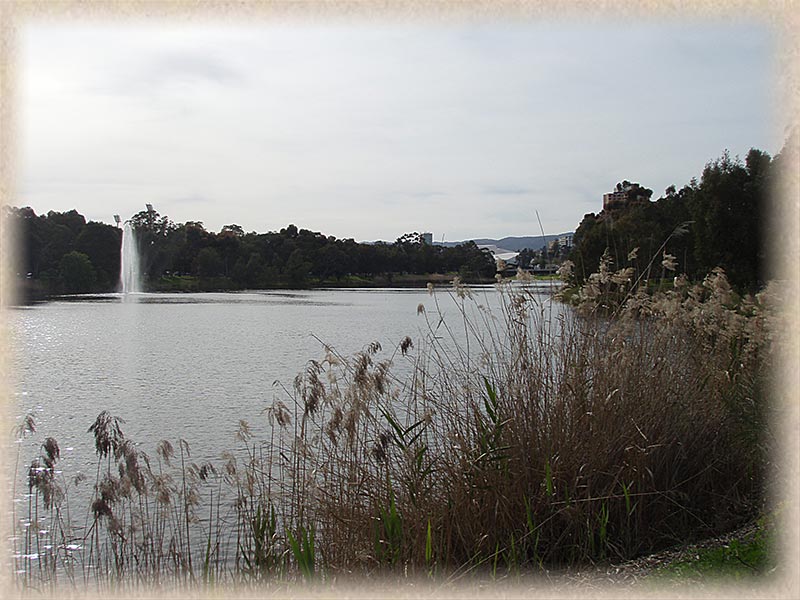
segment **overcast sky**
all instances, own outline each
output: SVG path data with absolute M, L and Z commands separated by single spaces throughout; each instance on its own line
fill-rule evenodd
M 775 112 L 774 38 L 765 26 L 728 23 L 655 23 L 595 24 L 496 22 L 465 24 L 368 22 L 358 24 L 262 23 L 256 26 L 75 25 L 29 25 L 20 30 L 17 97 L 19 148 L 18 205 L 29 205 L 38 213 L 76 209 L 88 219 L 112 223 L 115 212 L 126 219 L 150 204 L 175 222 L 202 221 L 210 231 L 235 222 L 247 231 L 270 232 L 291 224 L 343 238 L 392 241 L 407 231 L 431 231 L 437 241 L 538 234 L 537 210 L 547 234 L 574 230 L 586 212 L 599 212 L 603 194 L 623 179 L 640 182 L 659 197 L 669 184 L 684 185 L 726 149 L 743 157 L 752 146 L 776 154 L 783 142 L 782 122 Z

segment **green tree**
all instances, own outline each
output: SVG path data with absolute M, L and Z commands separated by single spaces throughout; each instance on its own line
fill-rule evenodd
M 120 263 L 121 230 L 108 224 L 90 221 L 86 225 L 77 236 L 75 245 L 77 251 L 87 255 L 91 263 L 96 269 L 98 287 L 105 291 L 111 291 L 117 287 L 119 277 Z
M 197 273 L 202 277 L 213 277 L 218 276 L 221 274 L 223 267 L 223 262 L 218 253 L 214 248 L 207 247 L 202 249 L 197 256 Z
M 252 252 L 247 261 L 245 266 L 244 281 L 246 286 L 250 288 L 259 288 L 262 284 L 262 274 L 264 267 L 264 262 L 260 254 L 256 252 Z
M 77 236 L 86 224 L 84 216 L 79 213 L 74 209 L 64 212 L 49 211 L 47 214 L 47 220 L 51 223 L 66 227 L 72 232 L 73 236 Z
M 695 255 L 699 276 L 720 265 L 725 270 L 732 285 L 741 290 L 754 291 L 764 280 L 762 273 L 764 253 L 762 225 L 767 198 L 770 163 L 770 156 L 759 150 L 751 149 L 744 164 L 738 158 L 733 158 L 726 152 L 718 159 L 706 165 L 699 183 L 692 185 L 689 194 L 689 208 L 693 221 Z
M 230 275 L 239 256 L 242 234 L 227 228 L 223 228 L 212 241 L 219 253 L 222 259 L 222 269 L 223 273 L 226 277 Z
M 288 226 L 280 231 L 280 235 L 293 239 L 298 236 L 298 228 L 293 224 L 289 224 Z
M 324 246 L 315 254 L 315 258 L 312 270 L 313 274 L 323 280 L 333 277 L 340 279 L 349 272 L 349 257 L 334 243 L 329 243 Z
M 302 250 L 298 248 L 292 252 L 285 264 L 284 273 L 288 280 L 293 285 L 301 285 L 305 284 L 311 269 L 311 263 L 307 261 Z
M 232 224 L 228 225 L 222 226 L 221 233 L 228 232 L 232 233 L 234 235 L 239 238 L 244 237 L 245 233 L 242 227 L 237 224 Z
M 584 216 L 573 236 L 573 248 L 570 258 L 575 265 L 574 274 L 577 282 L 581 283 L 592 273 L 597 270 L 603 252 L 609 245 L 608 240 L 609 229 L 593 212 Z
M 84 293 L 92 291 L 96 278 L 95 270 L 87 255 L 76 251 L 72 251 L 63 256 L 60 262 L 60 276 L 64 290 L 68 293 Z
M 536 258 L 536 252 L 528 248 L 523 248 L 519 253 L 517 257 L 517 263 L 519 267 L 528 270 L 531 268 L 531 262 Z
M 74 244 L 75 238 L 71 230 L 65 226 L 45 220 L 43 229 L 44 245 L 41 256 L 42 258 L 41 268 L 42 274 L 52 277 L 56 275 L 58 271 L 61 258 L 66 254 L 74 249 Z
M 174 244 L 170 244 L 177 227 L 167 216 L 162 216 L 156 211 L 150 211 L 144 210 L 134 215 L 130 220 L 132 226 L 136 231 L 143 274 L 152 279 L 160 277 L 165 270 L 169 270 L 175 259 L 175 251 Z
M 16 262 L 13 266 L 14 271 L 23 277 L 29 274 L 34 278 L 38 278 L 42 259 L 42 253 L 45 242 L 43 238 L 42 223 L 42 218 L 38 217 L 30 207 L 19 208 L 8 206 L 2 206 L 3 227 L 7 227 L 16 232 L 17 245 Z

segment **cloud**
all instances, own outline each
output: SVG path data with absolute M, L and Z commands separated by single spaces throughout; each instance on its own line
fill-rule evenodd
M 172 52 L 161 55 L 151 55 L 140 67 L 138 72 L 128 74 L 124 80 L 124 85 L 128 90 L 140 86 L 144 89 L 160 89 L 183 85 L 210 85 L 223 86 L 240 85 L 246 81 L 246 75 L 221 58 L 204 54 L 198 50 L 188 52 Z
M 163 202 L 166 205 L 187 205 L 185 204 L 194 205 L 207 204 L 217 202 L 213 198 L 199 194 L 193 194 L 191 195 L 165 199 Z
M 445 197 L 449 195 L 445 192 L 439 191 L 413 191 L 411 192 L 407 192 L 406 195 L 411 197 L 424 199 L 428 198 Z
M 757 26 L 643 25 L 574 26 L 567 23 L 489 23 L 464 25 L 295 24 L 230 27 L 30 27 L 23 37 L 20 184 L 30 194 L 52 199 L 54 210 L 69 202 L 86 214 L 135 210 L 148 201 L 175 221 L 202 220 L 212 230 L 234 221 L 251 231 L 280 227 L 290 222 L 339 237 L 392 239 L 411 230 L 446 231 L 449 239 L 538 233 L 537 209 L 548 230 L 573 229 L 586 211 L 599 211 L 602 195 L 621 179 L 639 181 L 657 194 L 671 183 L 681 186 L 726 148 L 743 155 L 752 145 L 775 153 L 768 139 L 770 39 Z M 121 182 L 104 189 L 100 182 Z
M 483 188 L 483 193 L 490 195 L 510 196 L 527 195 L 536 193 L 535 189 L 526 187 L 506 186 L 487 186 Z

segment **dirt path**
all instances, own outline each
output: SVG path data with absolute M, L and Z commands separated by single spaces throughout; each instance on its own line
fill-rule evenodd
M 614 563 L 607 565 L 600 565 L 572 573 L 567 572 L 560 575 L 564 580 L 572 584 L 591 587 L 598 585 L 632 586 L 640 583 L 660 569 L 678 561 L 685 561 L 695 559 L 699 550 L 723 547 L 735 540 L 740 540 L 752 537 L 761 528 L 755 522 L 746 526 L 718 537 L 706 539 L 700 542 L 683 547 L 666 550 L 621 563 Z

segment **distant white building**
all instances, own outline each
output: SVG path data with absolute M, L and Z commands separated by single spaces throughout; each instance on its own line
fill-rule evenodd
M 501 261 L 507 265 L 516 265 L 517 257 L 520 253 L 500 248 L 495 245 L 479 245 L 479 248 L 489 250 L 492 254 L 496 262 L 500 262 Z
M 424 244 L 431 245 L 433 244 L 433 234 L 429 232 L 425 232 L 420 234 L 421 236 L 421 240 Z
M 559 251 L 572 248 L 573 244 L 573 234 L 569 234 L 553 239 L 548 243 L 547 248 L 548 252 L 554 254 Z

